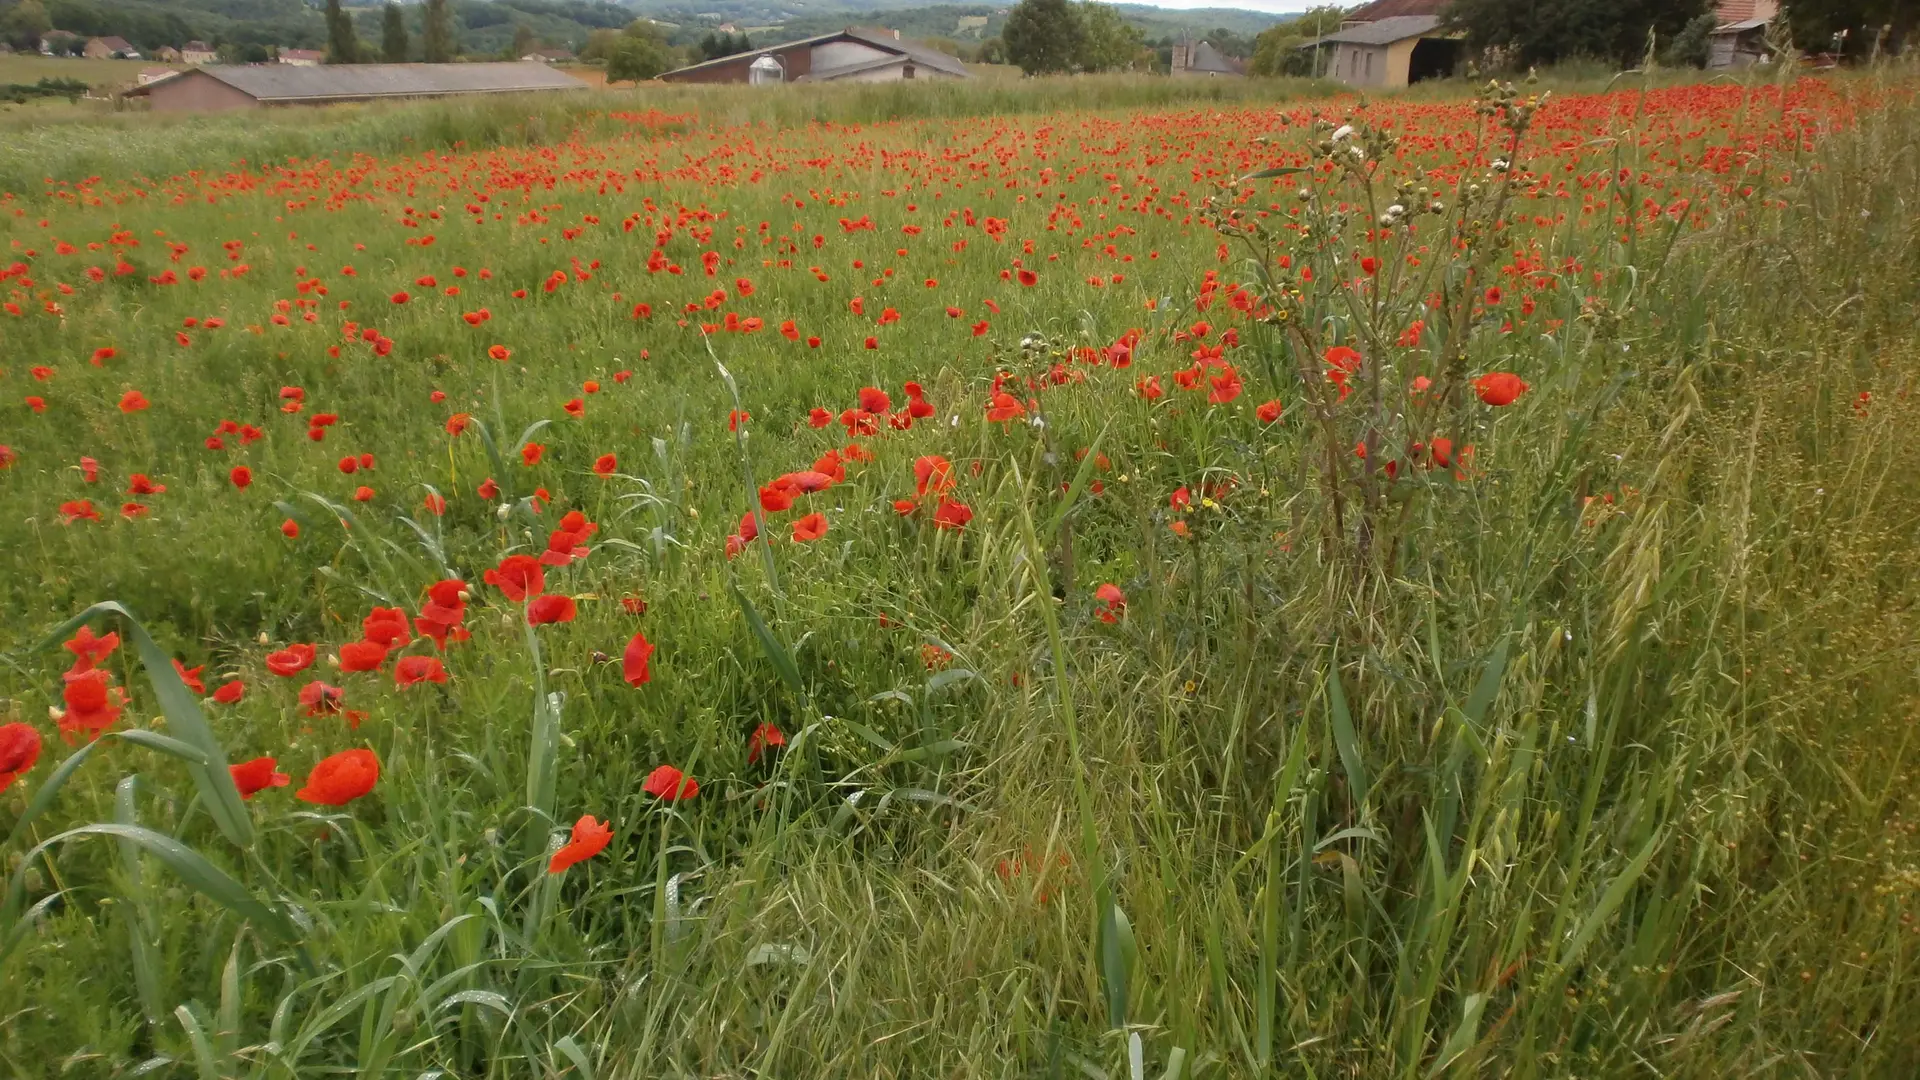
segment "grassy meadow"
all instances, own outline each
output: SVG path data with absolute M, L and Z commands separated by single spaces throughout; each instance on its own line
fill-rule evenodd
M 1920 1070 L 1916 712 L 1920 710 L 1919 329 L 1920 81 L 1896 68 L 1831 76 L 1479 87 L 1362 99 L 1305 84 L 1093 80 L 944 87 L 609 92 L 570 99 L 177 119 L 135 113 L 0 130 L 0 820 L 8 845 L 0 923 L 0 1064 L 20 1077 L 1908 1077 Z

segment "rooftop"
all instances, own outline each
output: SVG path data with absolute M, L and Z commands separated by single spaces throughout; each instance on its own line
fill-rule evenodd
M 1385 45 L 1404 40 L 1428 35 L 1440 27 L 1440 17 L 1432 15 L 1407 15 L 1389 17 L 1348 27 L 1334 32 L 1308 44 L 1321 44 L 1346 43 L 1366 45 Z
M 379 64 L 308 67 L 281 65 L 207 66 L 140 88 L 137 94 L 196 75 L 212 77 L 263 102 L 288 102 L 396 98 L 468 93 L 501 93 L 585 88 L 585 83 L 537 61 L 461 64 Z
M 895 31 L 848 28 L 844 30 L 772 45 L 687 66 L 665 73 L 671 75 L 705 70 L 716 66 L 752 59 L 797 47 L 821 44 L 843 39 L 855 41 L 880 50 L 910 57 L 916 64 L 962 77 L 970 77 L 971 73 L 956 59 L 909 39 L 899 37 Z M 846 74 L 849 68 L 831 69 L 837 74 Z

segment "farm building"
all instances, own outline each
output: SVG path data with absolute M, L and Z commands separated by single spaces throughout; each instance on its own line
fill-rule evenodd
M 669 82 L 760 84 L 833 81 L 874 82 L 925 79 L 971 78 L 971 74 L 958 60 L 913 41 L 902 39 L 897 31 L 852 29 L 776 45 L 669 71 L 658 77 Z
M 140 59 L 141 55 L 137 48 L 123 38 L 116 36 L 90 38 L 83 47 L 83 56 L 90 59 Z
M 468 64 L 379 64 L 308 67 L 284 65 L 200 66 L 132 90 L 130 96 L 148 96 L 155 111 L 212 111 L 275 105 L 327 104 L 468 95 L 556 91 L 586 89 L 586 83 L 540 63 L 501 62 Z
M 319 50 L 290 48 L 279 49 L 275 62 L 286 65 L 310 67 L 319 66 L 324 62 L 325 54 Z
M 1715 13 L 1717 24 L 1709 37 L 1708 68 L 1740 67 L 1763 62 L 1771 55 L 1765 39 L 1768 27 L 1778 15 L 1779 7 L 1778 0 L 1719 0 Z
M 1450 0 L 1375 0 L 1347 14 L 1338 31 L 1302 45 L 1326 56 L 1325 75 L 1357 87 L 1399 88 L 1429 78 L 1446 77 L 1452 73 L 1461 55 L 1461 42 L 1454 35 L 1442 29 L 1442 15 Z
M 1245 77 L 1245 62 L 1221 54 L 1218 49 L 1207 41 L 1191 42 L 1184 40 L 1172 47 L 1170 62 L 1170 73 L 1175 76 L 1204 77 Z
M 194 65 L 212 64 L 217 60 L 217 54 L 214 47 L 201 40 L 190 40 L 181 46 L 179 51 L 181 62 Z

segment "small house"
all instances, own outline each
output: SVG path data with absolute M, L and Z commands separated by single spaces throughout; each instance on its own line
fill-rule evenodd
M 214 63 L 217 59 L 216 50 L 210 45 L 205 42 L 197 40 L 190 40 L 180 47 L 180 62 L 192 65 L 201 65 Z
M 1195 77 L 1245 77 L 1245 61 L 1227 57 L 1208 41 L 1190 42 L 1184 40 L 1172 47 L 1169 67 L 1172 75 Z
M 115 36 L 90 38 L 85 44 L 82 55 L 90 59 L 140 59 L 141 55 L 135 46 L 121 37 Z
M 136 74 L 136 85 L 143 86 L 171 76 L 175 73 L 174 69 L 163 67 L 152 67 L 143 69 Z
M 1719 0 L 1715 12 L 1717 24 L 1709 36 L 1708 68 L 1732 68 L 1767 62 L 1771 55 L 1766 39 L 1767 30 L 1779 13 L 1778 0 Z
M 324 53 L 320 50 L 288 48 L 278 50 L 277 60 L 278 64 L 305 67 L 319 67 L 324 61 Z
M 955 58 L 900 36 L 899 31 L 851 29 L 761 48 L 684 67 L 659 75 L 666 82 L 763 84 L 837 81 L 860 82 L 969 78 L 972 74 Z
M 576 59 L 575 55 L 571 50 L 564 48 L 538 48 L 519 58 L 523 61 L 549 64 L 571 62 Z
M 1326 51 L 1328 58 L 1325 75 L 1356 87 L 1398 88 L 1431 78 L 1443 78 L 1451 75 L 1460 57 L 1461 41 L 1441 29 L 1441 18 L 1436 15 L 1394 15 L 1372 21 L 1355 23 L 1300 47 Z

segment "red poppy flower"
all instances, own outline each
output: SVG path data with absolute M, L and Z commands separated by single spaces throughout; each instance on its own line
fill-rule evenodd
M 759 527 L 756 515 L 751 511 L 742 514 L 737 534 L 743 542 L 751 542 L 759 536 Z
M 312 644 L 296 643 L 288 646 L 284 649 L 269 653 L 265 658 L 265 664 L 272 674 L 283 677 L 291 677 L 307 669 L 314 662 L 316 650 Z
M 536 557 L 520 554 L 506 557 L 497 568 L 488 570 L 482 575 L 485 583 L 497 587 L 512 601 L 521 602 L 544 591 L 544 573 Z
M 643 634 L 637 632 L 626 646 L 623 656 L 623 677 L 629 685 L 640 686 L 650 682 L 650 659 L 656 647 L 647 640 Z
M 102 366 L 103 362 L 116 356 L 116 350 L 110 346 L 103 346 L 93 351 L 91 361 L 94 366 Z
M 1270 400 L 1257 406 L 1255 412 L 1258 419 L 1264 424 L 1271 424 L 1279 420 L 1282 414 L 1282 403 L 1277 400 Z
M 74 500 L 63 503 L 59 508 L 58 512 L 64 524 L 70 525 L 79 520 L 101 521 L 101 516 L 90 500 Z
M 19 776 L 31 770 L 37 762 L 42 746 L 42 739 L 37 729 L 23 722 L 14 722 L 0 725 L 0 792 L 4 792 Z
M 448 676 L 441 661 L 437 657 L 425 656 L 405 656 L 395 664 L 394 679 L 396 686 L 403 688 L 412 686 L 424 681 L 442 684 L 447 682 Z
M 1026 411 L 1023 405 L 1009 393 L 998 392 L 993 395 L 992 400 L 986 411 L 986 419 L 991 422 L 1000 422 L 1009 421 L 1025 415 Z
M 748 764 L 756 764 L 764 752 L 787 746 L 783 731 L 771 723 L 761 722 L 750 735 L 748 741 Z
M 291 519 L 283 520 L 280 530 L 284 536 L 290 539 L 297 539 L 300 534 L 300 525 Z
M 954 483 L 951 463 L 943 457 L 935 455 L 928 455 L 916 459 L 914 463 L 914 472 L 916 480 L 916 493 L 920 495 L 943 492 L 951 488 Z
M 233 704 L 241 701 L 245 693 L 246 687 L 243 681 L 236 679 L 223 684 L 215 690 L 212 696 L 215 701 L 222 704 Z
M 543 456 L 545 447 L 541 444 L 529 442 L 521 446 L 521 456 L 524 465 L 530 467 L 538 465 Z
M 323 759 L 315 765 L 305 785 L 294 793 L 299 800 L 320 805 L 340 806 L 366 795 L 374 788 L 379 776 L 379 761 L 370 749 L 358 748 L 340 752 Z
M 154 484 L 144 473 L 133 473 L 130 478 L 127 494 L 147 496 L 165 493 L 167 489 L 164 485 Z
M 1238 374 L 1232 367 L 1227 367 L 1223 372 L 1209 377 L 1212 388 L 1208 398 L 1209 402 L 1215 404 L 1224 404 L 1235 400 L 1242 392 L 1242 383 Z
M 358 641 L 342 645 L 339 651 L 340 670 L 345 673 L 361 672 L 377 670 L 385 663 L 389 649 L 387 645 L 372 641 Z
M 250 799 L 258 792 L 270 787 L 283 787 L 288 785 L 291 779 L 289 775 L 275 771 L 276 759 L 268 755 L 229 766 L 231 776 L 243 799 Z
M 71 743 L 81 730 L 88 732 L 90 738 L 96 738 L 118 719 L 124 704 L 124 693 L 118 688 L 109 688 L 109 673 L 100 669 L 69 671 L 63 677 L 63 699 L 66 709 L 59 719 L 60 728 Z
M 574 825 L 569 842 L 557 851 L 550 860 L 548 872 L 552 874 L 561 873 L 573 865 L 591 858 L 601 852 L 611 840 L 612 832 L 609 823 L 598 821 L 590 815 L 583 815 Z
M 186 668 L 177 658 L 172 660 L 172 664 L 177 674 L 186 688 L 198 695 L 204 695 L 206 691 L 200 675 L 205 668 L 204 664 L 190 669 Z
M 1020 284 L 1024 286 L 1034 286 L 1037 282 L 1037 274 L 1032 270 L 1025 268 L 1020 268 L 1017 273 L 1017 277 Z
M 488 348 L 488 355 L 494 360 L 503 362 L 509 359 L 513 352 L 507 347 L 501 344 L 494 344 Z
M 972 519 L 973 513 L 967 505 L 944 498 L 934 512 L 933 519 L 937 528 L 951 530 L 963 529 Z
M 527 620 L 530 625 L 537 625 L 573 621 L 577 613 L 577 606 L 572 598 L 564 595 L 544 594 L 534 598 L 527 606 Z
M 400 305 L 407 303 L 410 298 L 406 291 L 397 291 L 390 295 L 391 304 Z
M 304 715 L 310 717 L 328 715 L 338 712 L 344 696 L 343 689 L 315 680 L 302 687 L 297 699 L 304 708 Z
M 1118 615 L 1123 612 L 1126 604 L 1125 594 L 1116 586 L 1110 583 L 1104 583 L 1095 590 L 1095 598 L 1104 606 L 1096 610 L 1096 614 L 1103 622 L 1114 623 Z
M 247 466 L 235 466 L 229 473 L 229 480 L 236 488 L 243 489 L 249 486 L 252 481 L 252 472 Z
M 131 413 L 147 409 L 151 402 L 138 390 L 129 390 L 120 398 L 119 407 L 123 413 Z
M 792 527 L 793 541 L 798 542 L 811 542 L 824 536 L 829 528 L 827 520 L 821 512 L 813 512 L 795 521 Z
M 499 496 L 500 490 L 495 480 L 489 477 L 476 488 L 476 493 L 480 498 L 491 500 Z
M 470 413 L 454 413 L 446 422 L 445 429 L 448 434 L 457 436 L 464 432 L 471 422 L 472 418 Z
M 858 395 L 859 406 L 861 410 L 872 413 L 883 413 L 889 411 L 891 404 L 891 399 L 887 393 L 877 388 L 869 386 L 860 388 Z
M 814 407 L 809 414 L 809 425 L 816 429 L 823 428 L 832 422 L 833 416 L 826 408 Z
M 892 505 L 895 512 L 903 517 L 911 514 L 916 510 L 918 505 L 916 501 L 912 499 L 900 499 L 894 501 Z
M 1495 407 L 1510 405 L 1529 389 L 1528 385 L 1517 376 L 1506 372 L 1491 372 L 1478 377 L 1473 383 L 1476 393 L 1485 404 Z
M 355 501 L 363 503 L 371 502 L 375 496 L 374 489 L 368 486 L 363 485 L 356 488 L 353 497 Z
M 680 770 L 670 765 L 661 765 L 652 771 L 643 783 L 643 791 L 660 799 L 671 802 L 694 798 L 698 794 L 699 785 L 693 778 L 685 776 Z
M 606 477 L 613 476 L 617 469 L 617 460 L 616 455 L 610 453 L 599 456 L 594 463 L 593 470 L 597 476 Z
M 398 607 L 375 607 L 363 620 L 363 639 L 369 642 L 375 642 L 387 647 L 403 646 L 413 639 L 405 611 Z

